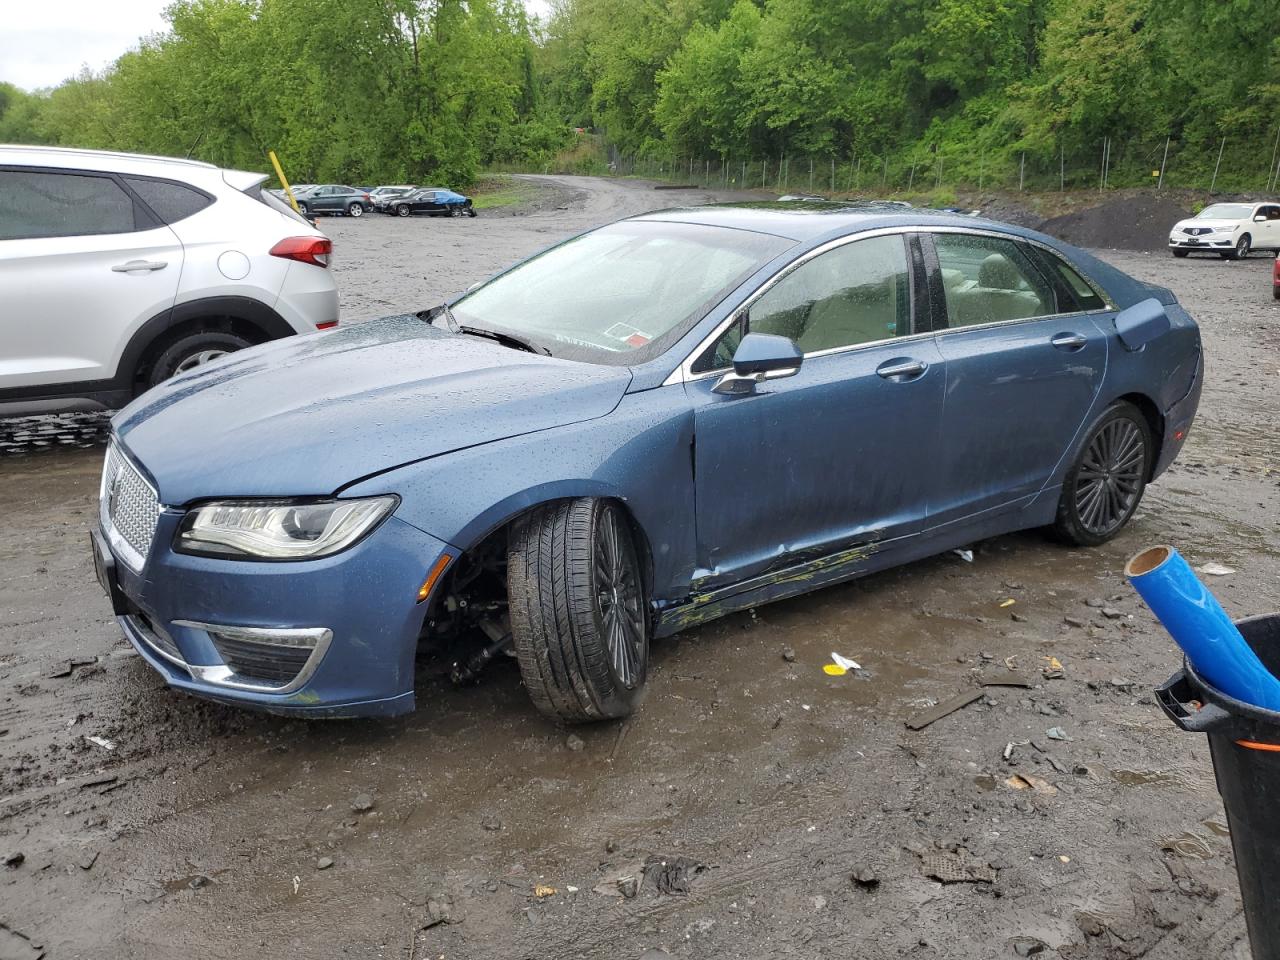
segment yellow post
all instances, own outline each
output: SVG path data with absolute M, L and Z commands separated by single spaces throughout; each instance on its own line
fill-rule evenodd
M 274 151 L 269 151 L 269 157 L 279 181 L 282 185 L 288 199 L 295 212 L 300 212 L 290 184 L 286 178 L 282 168 Z

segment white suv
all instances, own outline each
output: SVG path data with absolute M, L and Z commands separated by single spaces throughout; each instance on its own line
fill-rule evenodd
M 222 355 L 263 341 L 337 326 L 338 293 L 328 265 L 332 242 L 262 187 L 266 175 L 222 169 L 196 161 L 72 149 L 0 145 L 0 416 L 119 407 L 155 383 Z
M 1174 257 L 1183 258 L 1196 251 L 1214 252 L 1224 259 L 1244 259 L 1253 250 L 1280 251 L 1280 203 L 1224 202 L 1206 206 L 1197 216 L 1177 222 L 1170 232 L 1169 247 Z

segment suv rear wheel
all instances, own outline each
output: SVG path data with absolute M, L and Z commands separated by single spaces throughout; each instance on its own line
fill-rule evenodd
M 149 373 L 146 383 L 149 389 L 178 374 L 186 372 L 225 355 L 250 346 L 251 342 L 235 334 L 218 331 L 200 331 L 183 336 L 168 347 L 158 356 Z
M 357 218 L 362 216 L 364 212 L 364 208 L 362 204 L 358 202 L 352 202 L 347 209 L 347 214 L 353 218 Z

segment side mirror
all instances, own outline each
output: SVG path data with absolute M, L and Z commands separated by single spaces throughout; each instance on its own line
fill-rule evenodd
M 1266 222 L 1268 218 L 1265 214 L 1260 214 L 1253 217 L 1254 222 Z
M 1129 351 L 1137 351 L 1170 328 L 1170 321 L 1163 304 L 1155 298 L 1149 298 L 1120 311 L 1115 318 L 1115 325 L 1120 340 Z
M 757 384 L 767 380 L 793 376 L 799 372 L 803 359 L 803 353 L 794 342 L 785 337 L 758 333 L 748 333 L 742 340 L 735 352 L 733 360 L 733 371 L 722 376 L 713 389 L 716 394 L 741 395 L 753 393 Z

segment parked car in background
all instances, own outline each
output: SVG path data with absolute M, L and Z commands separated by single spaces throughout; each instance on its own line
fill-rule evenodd
M 414 192 L 418 187 L 411 185 L 389 185 L 387 186 L 379 186 L 370 193 L 370 197 L 373 203 L 374 209 L 383 213 L 388 203 L 394 199 Z
M 316 185 L 300 191 L 294 191 L 299 210 L 304 216 L 321 214 L 342 215 L 358 218 L 373 207 L 369 193 L 348 186 L 338 185 Z
M 0 415 L 117 407 L 165 379 L 254 344 L 337 325 L 339 296 L 327 264 L 332 242 L 262 187 L 264 174 L 221 169 L 197 161 L 59 148 L 0 145 Z
M 511 647 L 535 706 L 559 721 L 625 716 L 641 701 L 651 640 L 741 610 L 1022 528 L 1047 527 L 1068 544 L 1099 545 L 1116 536 L 1181 449 L 1199 403 L 1203 374 L 1199 329 L 1170 291 L 1135 280 L 1082 251 L 1036 232 L 971 217 L 889 208 L 744 203 L 646 214 L 597 229 L 548 249 L 440 307 L 261 348 L 151 391 L 115 418 L 102 487 L 97 564 L 125 636 L 172 687 L 230 703 L 314 717 L 403 713 L 414 705 L 414 660 L 421 644 L 466 664 Z
M 403 196 L 394 198 L 384 205 L 383 212 L 403 217 L 419 214 L 456 217 L 464 215 L 473 217 L 477 215 L 471 199 L 465 196 L 443 188 L 423 187 Z
M 1213 252 L 1225 259 L 1244 259 L 1253 249 L 1280 251 L 1280 203 L 1267 202 L 1263 203 L 1217 203 L 1207 206 L 1194 217 L 1177 222 L 1169 234 L 1169 246 L 1173 256 L 1181 258 L 1198 251 Z

